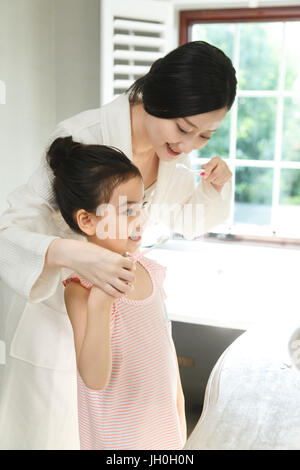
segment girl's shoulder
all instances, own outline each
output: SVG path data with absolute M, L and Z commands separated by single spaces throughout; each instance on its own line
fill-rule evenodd
M 89 290 L 93 287 L 93 284 L 91 282 L 84 278 L 79 274 L 75 272 L 74 272 L 61 282 L 66 288 L 70 283 L 74 282 L 77 283 L 86 289 Z
M 155 260 L 144 256 L 142 256 L 139 260 L 143 266 L 147 269 L 158 282 L 162 283 L 164 280 L 166 276 L 167 267 L 163 265 L 162 265 Z

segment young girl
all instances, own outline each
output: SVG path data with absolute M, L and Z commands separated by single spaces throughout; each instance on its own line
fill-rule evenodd
M 63 283 L 65 287 L 65 304 L 73 328 L 77 368 L 79 433 L 81 450 L 183 449 L 186 439 L 186 426 L 183 394 L 175 349 L 171 333 L 171 322 L 165 317 L 163 284 L 166 268 L 143 256 L 136 263 L 136 278 L 130 294 L 116 298 L 93 285 L 78 273 L 73 272 Z M 137 167 L 119 150 L 101 145 L 87 145 L 74 142 L 71 137 L 57 138 L 48 149 L 47 160 L 54 173 L 53 187 L 58 207 L 65 220 L 72 230 L 86 236 L 87 241 L 121 254 L 129 253 L 134 257 L 141 243 L 141 233 L 146 220 L 143 211 L 144 187 L 142 177 Z

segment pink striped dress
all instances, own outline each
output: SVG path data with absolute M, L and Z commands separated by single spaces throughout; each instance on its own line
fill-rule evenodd
M 121 450 L 182 449 L 184 444 L 181 436 L 179 415 L 177 409 L 177 359 L 171 331 L 171 322 L 167 318 L 164 303 L 166 296 L 162 285 L 166 274 L 166 268 L 155 261 L 142 256 L 138 262 L 147 270 L 151 278 L 153 287 L 151 295 L 143 300 L 133 300 L 124 296 L 115 300 L 112 306 L 111 319 L 112 370 L 109 382 L 105 389 L 98 391 L 86 387 L 77 369 L 78 397 L 78 407 L 80 446 L 82 450 Z M 90 289 L 92 284 L 77 274 L 73 273 L 63 281 L 64 285 L 73 280 Z

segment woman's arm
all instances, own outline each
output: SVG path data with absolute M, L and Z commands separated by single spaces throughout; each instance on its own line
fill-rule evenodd
M 89 291 L 77 283 L 72 282 L 67 285 L 65 291 L 65 302 L 68 314 L 73 328 L 77 367 L 81 377 L 87 387 L 94 390 L 102 390 L 108 384 L 111 372 L 111 364 L 110 319 L 112 304 L 114 299 L 101 290 L 94 286 Z
M 65 267 L 79 272 L 94 284 L 116 297 L 129 292 L 130 288 L 123 280 L 133 283 L 135 277 L 131 271 L 133 263 L 118 254 L 97 246 L 91 248 L 80 235 L 74 234 L 74 240 L 59 237 L 59 228 L 51 218 L 57 209 L 52 187 L 53 175 L 44 155 L 41 160 L 39 166 L 29 179 L 27 183 L 15 189 L 7 198 L 8 207 L 0 216 L 0 278 L 9 286 L 23 297 L 33 303 L 39 303 L 54 295 L 60 282 L 61 267 Z M 48 145 L 58 137 L 73 135 L 72 129 L 78 126 L 80 122 L 77 118 L 68 121 L 67 125 L 60 123 L 48 141 Z M 91 134 L 91 143 L 97 143 Z
M 161 222 L 168 226 L 171 231 L 181 234 L 187 239 L 192 239 L 202 235 L 222 223 L 229 217 L 232 197 L 232 184 L 231 179 L 226 182 L 219 191 L 203 178 L 196 184 L 194 174 L 185 168 L 177 167 L 171 163 L 163 162 L 160 174 L 160 179 L 154 200 L 155 204 L 150 209 L 150 218 L 149 222 Z M 183 163 L 186 167 L 192 168 L 189 155 L 184 155 L 178 158 L 178 163 Z
M 34 303 L 41 302 L 55 293 L 60 279 L 60 268 L 44 266 L 46 253 L 51 242 L 58 237 L 54 227 L 49 224 L 55 207 L 49 172 L 45 156 L 41 160 L 39 166 L 29 179 L 27 183 L 17 188 L 7 196 L 8 207 L 0 216 L 0 278 L 19 294 Z M 69 134 L 59 125 L 56 130 L 49 139 L 49 143 L 57 137 Z
M 27 184 L 18 188 L 9 195 L 7 199 L 9 207 L 0 217 L 0 278 L 15 291 L 33 303 L 41 302 L 54 294 L 60 281 L 61 268 L 65 267 L 71 270 L 79 272 L 85 277 L 115 297 L 129 292 L 130 287 L 126 282 L 133 283 L 135 276 L 130 269 L 134 269 L 134 263 L 117 253 L 84 241 L 84 237 L 74 234 L 74 240 L 57 237 L 58 228 L 51 220 L 55 210 L 53 205 L 53 196 L 46 166 L 44 161 L 32 176 Z
M 46 270 L 51 267 L 62 266 L 70 269 L 81 274 L 85 278 L 105 292 L 108 296 L 119 297 L 129 292 L 131 288 L 130 283 L 135 282 L 135 276 L 134 272 L 136 269 L 135 263 L 129 258 L 93 243 L 89 243 L 80 240 L 62 239 L 56 239 L 50 244 L 45 261 Z

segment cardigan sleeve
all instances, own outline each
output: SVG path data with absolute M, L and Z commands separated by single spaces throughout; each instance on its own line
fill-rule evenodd
M 49 220 L 55 207 L 51 186 L 50 172 L 44 155 L 39 166 L 29 179 L 27 183 L 19 187 L 9 194 L 7 198 L 8 208 L 0 215 L 0 278 L 8 285 L 23 297 L 34 303 L 40 302 L 54 294 L 60 279 L 60 268 L 44 268 L 44 264 L 46 253 L 50 244 L 55 238 L 60 238 L 54 233 L 49 233 Z M 58 137 L 70 135 L 60 124 L 50 138 L 48 144 Z

